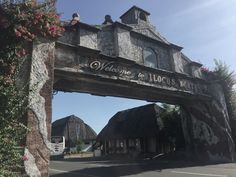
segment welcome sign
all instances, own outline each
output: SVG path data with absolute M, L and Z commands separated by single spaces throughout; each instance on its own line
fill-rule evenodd
M 127 80 L 125 81 L 135 82 L 138 84 L 144 85 L 171 90 L 177 90 L 187 92 L 194 94 L 200 94 L 207 95 L 208 93 L 207 85 L 204 80 L 188 77 L 188 76 L 159 69 L 150 68 L 134 63 L 133 64 L 115 61 L 106 60 L 101 58 L 82 57 L 80 56 L 75 66 L 73 66 L 83 73 L 102 76 L 107 78 L 108 77 L 112 79 Z

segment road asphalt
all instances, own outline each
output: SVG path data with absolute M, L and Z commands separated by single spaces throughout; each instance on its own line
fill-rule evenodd
M 89 158 L 75 158 L 71 159 L 52 160 L 50 164 L 50 177 L 236 177 L 236 163 L 212 164 L 196 162 L 176 160 L 175 161 L 163 160 L 158 160 L 144 159 L 140 160 L 120 159 Z

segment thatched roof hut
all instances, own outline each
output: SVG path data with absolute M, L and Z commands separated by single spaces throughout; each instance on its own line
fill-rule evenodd
M 164 109 L 155 104 L 149 104 L 147 105 L 138 107 L 118 112 L 110 119 L 108 123 L 97 136 L 97 140 L 100 141 L 112 139 L 118 139 L 135 138 L 150 137 L 157 136 L 159 132 L 163 127 L 163 123 L 162 120 L 159 115 L 163 110 Z
M 66 142 L 67 142 L 69 138 L 71 143 L 72 142 L 73 146 L 76 142 L 80 141 L 95 140 L 97 135 L 95 131 L 81 119 L 78 117 L 74 115 L 71 115 L 64 118 L 57 120 L 56 121 L 52 123 L 52 136 L 65 136 Z

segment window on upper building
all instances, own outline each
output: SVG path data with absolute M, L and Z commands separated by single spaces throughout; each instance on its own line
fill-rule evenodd
M 158 66 L 157 56 L 153 49 L 149 48 L 145 48 L 143 51 L 143 55 L 144 65 L 150 67 L 155 68 L 159 67 Z
M 142 20 L 147 21 L 146 16 L 142 11 L 139 15 L 139 18 Z

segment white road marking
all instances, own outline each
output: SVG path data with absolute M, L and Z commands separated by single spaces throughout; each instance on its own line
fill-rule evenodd
M 204 176 L 217 177 L 227 177 L 227 175 L 223 175 L 211 174 L 197 173 L 188 172 L 180 171 L 170 171 L 173 173 L 185 174 L 192 175 Z
M 49 170 L 50 170 L 62 173 L 68 173 L 68 171 L 59 170 L 50 168 Z
M 78 176 L 78 174 L 89 177 L 98 177 L 98 176 L 86 174 L 85 173 L 73 172 L 61 170 L 54 169 L 50 168 L 51 171 L 59 172 L 60 173 L 64 173 L 77 174 Z
M 65 163 L 67 162 L 61 161 L 50 161 L 51 164 L 51 162 L 60 164 Z

